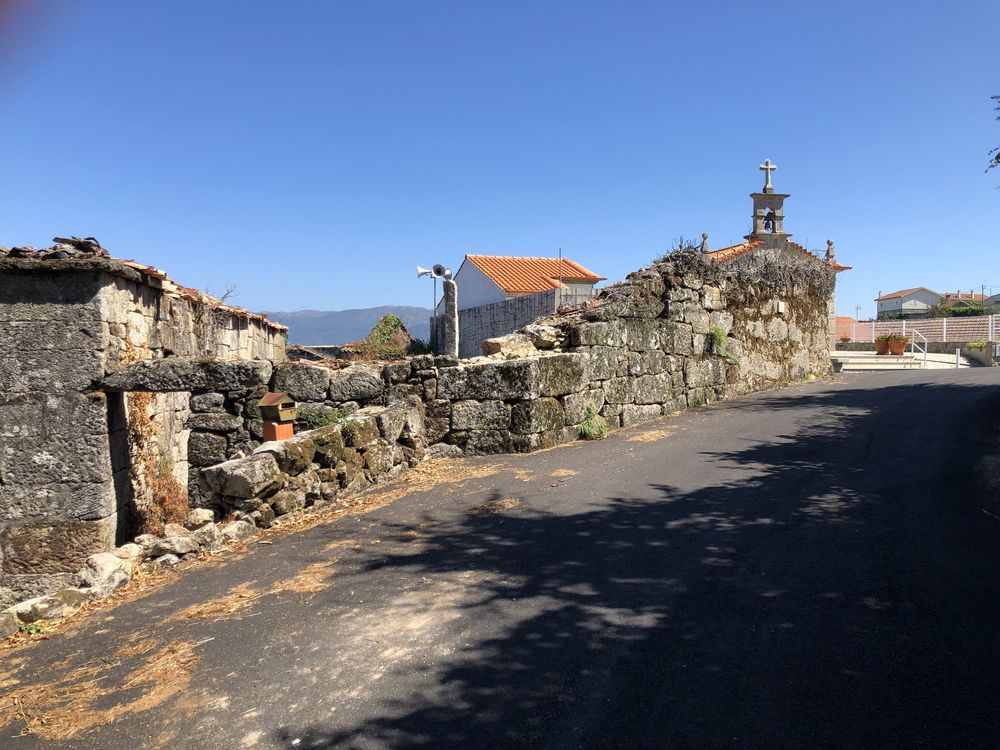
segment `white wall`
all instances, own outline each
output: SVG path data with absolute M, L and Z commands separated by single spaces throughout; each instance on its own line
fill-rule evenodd
M 458 309 L 461 310 L 506 300 L 507 295 L 484 273 L 470 261 L 465 260 L 454 277 L 457 286 L 458 296 Z M 438 315 L 443 314 L 443 299 L 438 304 L 436 310 Z

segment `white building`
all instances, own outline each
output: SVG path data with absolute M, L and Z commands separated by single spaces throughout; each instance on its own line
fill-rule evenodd
M 943 296 L 929 289 L 921 287 L 896 291 L 888 294 L 882 294 L 876 299 L 877 305 L 877 318 L 881 319 L 888 315 L 892 317 L 903 315 L 909 315 L 923 313 L 942 302 Z
M 900 290 L 887 294 L 881 294 L 876 300 L 878 305 L 876 318 L 895 317 L 925 313 L 932 307 L 939 306 L 946 308 L 959 308 L 966 307 L 973 303 L 980 303 L 989 304 L 984 295 L 971 290 L 967 292 L 962 291 L 939 293 L 923 287 Z
M 486 339 L 511 333 L 544 315 L 552 315 L 561 305 L 574 305 L 593 299 L 595 283 L 606 279 L 567 258 L 553 258 L 477 255 L 466 255 L 455 277 L 459 317 L 459 353 L 461 357 L 471 357 L 481 353 L 483 343 Z M 443 312 L 443 299 L 436 309 L 439 317 Z M 433 318 L 431 330 L 436 330 L 438 318 Z
M 458 287 L 458 309 L 462 310 L 494 303 L 524 295 L 559 289 L 560 304 L 572 304 L 593 298 L 594 285 L 605 278 L 595 274 L 579 264 L 567 258 L 522 257 L 467 254 L 454 278 Z

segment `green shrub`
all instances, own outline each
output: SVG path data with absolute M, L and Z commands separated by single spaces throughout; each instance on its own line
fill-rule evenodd
M 587 406 L 585 419 L 581 422 L 579 430 L 582 438 L 589 440 L 603 439 L 608 433 L 608 425 L 606 420 L 598 414 L 598 409 L 593 403 Z
M 987 348 L 989 342 L 983 341 L 972 341 L 966 343 L 965 348 L 972 350 L 981 350 Z
M 711 329 L 712 351 L 715 355 L 724 357 L 730 362 L 734 364 L 738 364 L 738 358 L 727 350 L 725 345 L 727 337 L 726 333 L 719 327 L 716 326 Z
M 344 419 L 345 415 L 337 409 L 323 410 L 313 407 L 301 407 L 298 412 L 297 421 L 306 427 L 311 430 L 339 423 Z

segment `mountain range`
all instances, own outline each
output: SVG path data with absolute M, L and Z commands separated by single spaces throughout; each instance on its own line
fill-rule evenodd
M 432 310 L 420 307 L 387 305 L 377 307 L 334 311 L 304 310 L 287 312 L 283 311 L 266 311 L 268 318 L 289 327 L 288 342 L 307 345 L 332 345 L 345 344 L 365 338 L 372 328 L 385 314 L 390 313 L 401 318 L 412 337 L 428 341 L 430 334 L 429 318 Z

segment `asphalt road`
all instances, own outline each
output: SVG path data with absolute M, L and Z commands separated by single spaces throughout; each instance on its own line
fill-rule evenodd
M 252 545 L 107 612 L 91 614 L 51 639 L 0 657 L 0 694 L 19 698 L 0 734 L 3 750 L 30 748 L 514 748 L 995 748 L 1000 746 L 1000 520 L 983 511 L 997 508 L 978 471 L 983 455 L 1000 449 L 1000 369 L 854 375 L 764 394 L 621 431 L 602 443 L 580 443 L 535 455 L 490 457 L 459 462 L 452 471 L 467 478 L 409 494 L 378 510 Z

